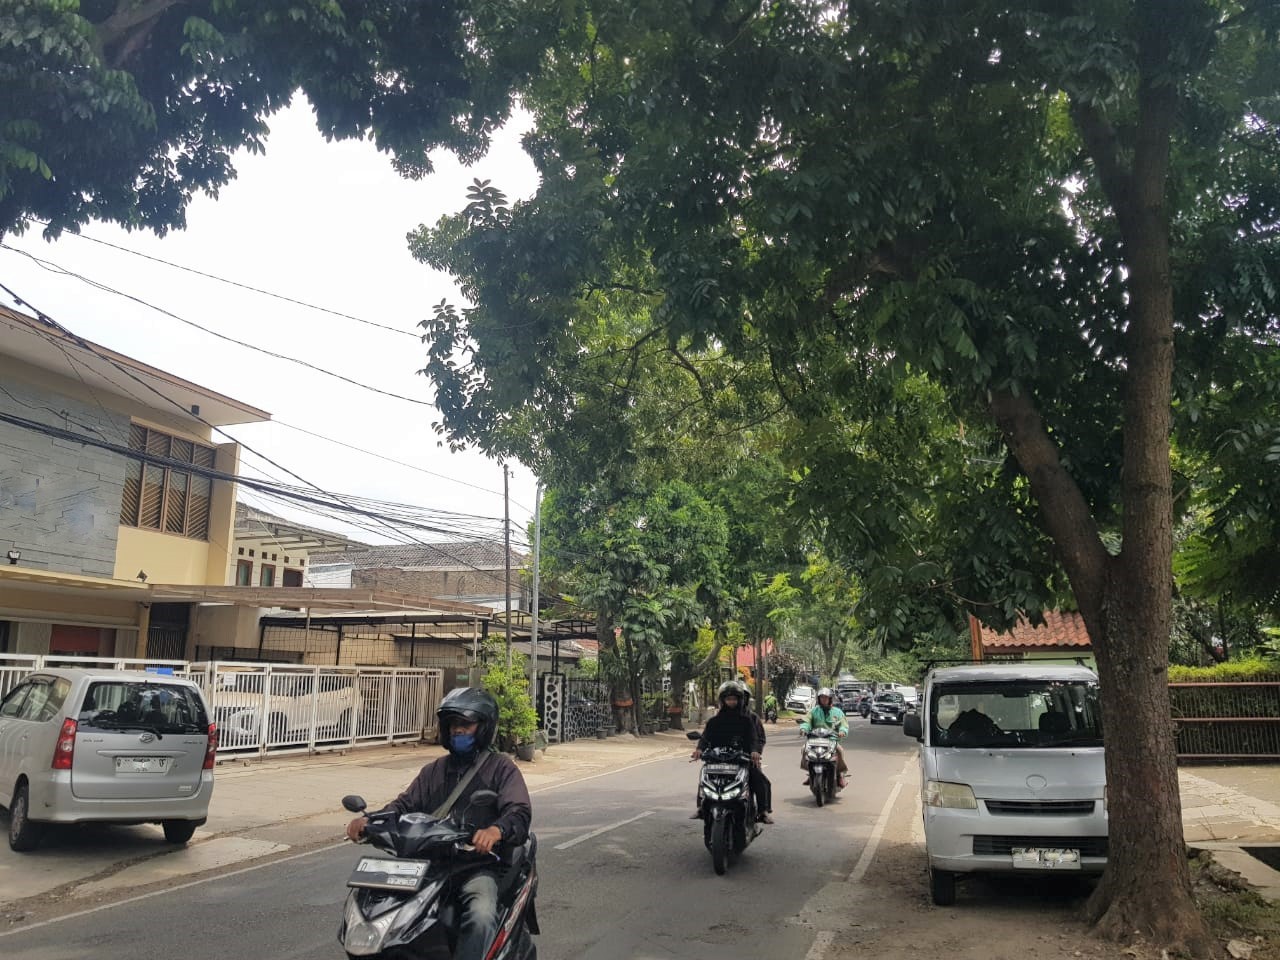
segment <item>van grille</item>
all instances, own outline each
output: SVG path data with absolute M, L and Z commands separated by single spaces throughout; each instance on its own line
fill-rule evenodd
M 1108 852 L 1108 838 L 1104 836 L 1098 837 L 1031 837 L 975 835 L 973 839 L 973 855 L 1011 855 L 1013 847 L 1049 849 L 1077 849 L 1083 857 L 1106 857 Z
M 1068 815 L 1087 816 L 1094 812 L 1096 802 L 1092 800 L 1033 801 L 1003 800 L 985 800 L 985 804 L 989 813 L 997 815 L 1042 815 L 1057 816 Z

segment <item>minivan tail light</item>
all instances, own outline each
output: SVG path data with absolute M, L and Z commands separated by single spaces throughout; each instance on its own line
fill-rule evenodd
M 52 760 L 52 769 L 59 770 L 68 770 L 72 769 L 77 727 L 77 721 L 72 718 L 66 718 L 63 722 L 56 744 Z
M 205 757 L 203 764 L 203 769 L 208 770 L 213 770 L 215 766 L 215 758 L 218 742 L 218 737 L 217 724 L 212 722 L 208 725 L 208 738 Z

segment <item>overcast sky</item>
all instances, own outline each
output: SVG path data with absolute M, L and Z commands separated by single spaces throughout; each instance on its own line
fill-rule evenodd
M 315 129 L 309 104 L 302 98 L 273 118 L 265 155 L 239 154 L 236 177 L 216 199 L 200 196 L 188 207 L 188 229 L 160 238 L 96 223 L 48 244 L 36 228 L 5 243 L 215 331 L 406 397 L 430 401 L 430 382 L 416 373 L 426 358 L 415 327 L 442 298 L 460 303 L 453 281 L 416 262 L 407 251 L 406 232 L 466 205 L 465 190 L 473 178 L 490 179 L 512 199 L 532 196 L 537 179 L 511 128 L 501 134 L 487 158 L 469 169 L 442 152 L 434 175 L 418 183 L 399 178 L 370 143 L 326 143 Z M 308 481 L 328 490 L 467 514 L 502 518 L 502 467 L 474 452 L 450 454 L 431 429 L 435 408 L 384 396 L 221 340 L 138 303 L 45 269 L 13 250 L 0 250 L 0 279 L 36 307 L 81 336 L 270 412 L 277 423 L 228 427 L 228 432 Z M 89 237 L 405 332 L 392 332 L 209 280 L 93 242 Z M 533 511 L 535 480 L 523 466 L 512 464 L 511 515 L 521 535 Z M 421 468 L 400 467 L 282 426 L 288 424 Z M 246 452 L 241 459 L 244 472 L 299 483 Z M 259 499 L 261 508 L 331 528 L 336 525 Z

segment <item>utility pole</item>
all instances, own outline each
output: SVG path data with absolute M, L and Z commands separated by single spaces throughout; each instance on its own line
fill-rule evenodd
M 539 606 L 540 600 L 539 589 L 541 492 L 541 481 L 538 480 L 535 490 L 535 524 L 532 578 L 532 603 L 530 677 L 530 697 L 537 703 L 538 646 L 539 624 Z
M 503 466 L 504 482 L 504 553 L 505 575 L 505 625 L 506 667 L 509 676 L 512 667 L 511 624 L 511 582 L 510 549 L 509 494 L 509 470 L 505 462 Z

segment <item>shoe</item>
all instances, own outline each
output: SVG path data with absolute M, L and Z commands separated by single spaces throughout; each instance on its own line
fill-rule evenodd
M 838 778 L 838 787 L 843 790 L 847 785 L 847 778 L 843 776 Z
M 688 817 L 690 819 L 697 820 L 702 819 L 702 815 L 700 811 L 696 811 Z
M 763 812 L 757 816 L 757 822 L 767 824 L 773 824 L 774 821 L 769 812 Z
M 804 780 L 802 785 L 808 786 L 811 782 L 811 778 L 807 776 Z

